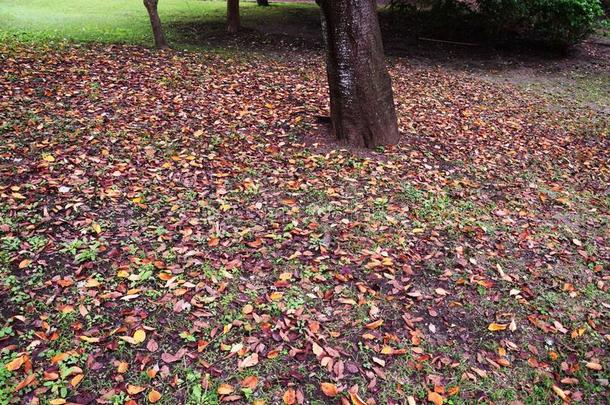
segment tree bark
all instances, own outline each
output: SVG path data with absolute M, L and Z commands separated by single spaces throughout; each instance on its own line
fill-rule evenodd
M 227 0 L 227 17 L 228 25 L 227 29 L 229 33 L 234 34 L 238 32 L 240 28 L 239 0 Z
M 260 6 L 269 6 L 269 1 L 267 0 L 257 0 L 257 5 Z
M 375 0 L 317 0 L 322 13 L 322 28 L 327 50 L 327 71 L 330 93 L 330 102 L 332 129 L 334 135 L 337 139 L 346 141 L 352 146 L 372 148 L 379 146 L 396 144 L 399 140 L 399 135 L 391 81 L 386 65 L 377 13 Z
M 155 44 L 156 48 L 161 49 L 168 49 L 169 47 L 164 34 L 160 18 L 159 17 L 157 8 L 158 0 L 143 0 L 144 5 L 148 12 L 153 32 Z

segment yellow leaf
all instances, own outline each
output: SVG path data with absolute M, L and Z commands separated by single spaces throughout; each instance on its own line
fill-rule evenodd
M 274 292 L 270 294 L 270 299 L 273 301 L 277 301 L 281 300 L 284 294 L 280 292 Z
M 489 325 L 488 328 L 489 331 L 500 331 L 505 330 L 508 328 L 509 324 L 499 324 L 494 322 Z
M 121 374 L 122 374 L 128 371 L 129 365 L 127 362 L 122 361 L 118 363 L 117 372 Z
M 552 389 L 558 397 L 559 396 L 562 400 L 566 401 L 568 399 L 566 393 L 559 387 L 553 384 Z
M 336 385 L 331 383 L 321 383 L 321 388 L 324 394 L 329 397 L 334 397 L 336 396 L 338 391 Z
M 393 354 L 394 351 L 393 348 L 387 345 L 384 345 L 381 351 L 382 354 L 389 355 Z
M 19 369 L 24 363 L 27 358 L 25 354 L 14 359 L 5 365 L 5 368 L 9 371 L 14 371 Z
M 44 154 L 42 158 L 44 161 L 49 162 L 54 162 L 55 160 L 54 156 L 50 154 Z
M 92 226 L 93 230 L 98 234 L 99 234 L 103 231 L 102 230 L 101 226 L 97 223 L 93 223 Z
M 149 392 L 148 397 L 148 401 L 151 403 L 155 403 L 159 401 L 161 397 L 161 394 L 157 391 L 154 389 L 153 389 Z
M 83 341 L 90 343 L 97 343 L 101 340 L 100 339 L 99 337 L 90 337 L 83 335 L 82 334 L 79 338 Z
M 62 398 L 55 398 L 57 399 L 50 400 L 49 403 L 51 405 L 61 405 L 66 404 L 66 400 Z
M 71 387 L 76 387 L 81 381 L 84 377 L 84 374 L 77 374 L 71 379 L 70 384 L 73 386 Z
M 436 405 L 442 405 L 444 401 L 443 397 L 439 394 L 435 392 L 431 391 L 428 394 L 428 400 Z
M 228 384 L 222 384 L 218 387 L 217 392 L 220 395 L 226 395 L 230 394 L 234 391 L 234 387 Z
M 146 334 L 144 330 L 143 329 L 139 329 L 134 333 L 133 337 L 133 341 L 137 344 L 142 342 L 145 341 L 146 337 Z

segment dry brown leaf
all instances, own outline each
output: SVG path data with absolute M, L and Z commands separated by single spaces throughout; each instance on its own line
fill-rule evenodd
M 252 367 L 258 364 L 259 360 L 259 357 L 257 353 L 253 353 L 242 361 L 240 365 L 240 368 L 247 368 Z

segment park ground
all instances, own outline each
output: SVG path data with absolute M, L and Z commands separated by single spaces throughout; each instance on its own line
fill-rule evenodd
M 307 4 L 276 4 L 266 9 L 244 4 L 242 33 L 232 38 L 224 33 L 224 2 L 160 0 L 160 12 L 175 50 L 161 53 L 151 50 L 148 19 L 140 2 L 67 0 L 0 1 L 0 400 L 0 404 L 27 403 L 195 404 L 242 403 L 378 403 L 517 404 L 606 403 L 609 394 L 610 222 L 609 55 L 603 36 L 593 37 L 563 58 L 520 50 L 491 51 L 486 48 L 386 37 L 402 139 L 400 146 L 370 151 L 346 149 L 330 140 L 325 122 L 328 100 L 316 8 Z

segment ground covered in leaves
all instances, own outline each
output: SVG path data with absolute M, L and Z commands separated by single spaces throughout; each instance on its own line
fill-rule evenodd
M 345 150 L 326 140 L 327 128 L 315 117 L 328 114 L 325 76 L 319 51 L 273 56 L 167 52 L 162 54 L 131 46 L 23 45 L 12 43 L 0 48 L 0 403 L 214 404 L 224 402 L 268 404 L 321 403 L 517 403 L 540 404 L 568 402 L 603 403 L 608 395 L 610 211 L 608 118 L 599 110 L 553 101 L 509 84 L 486 81 L 473 74 L 393 58 L 391 65 L 403 139 L 400 146 L 372 152 Z

